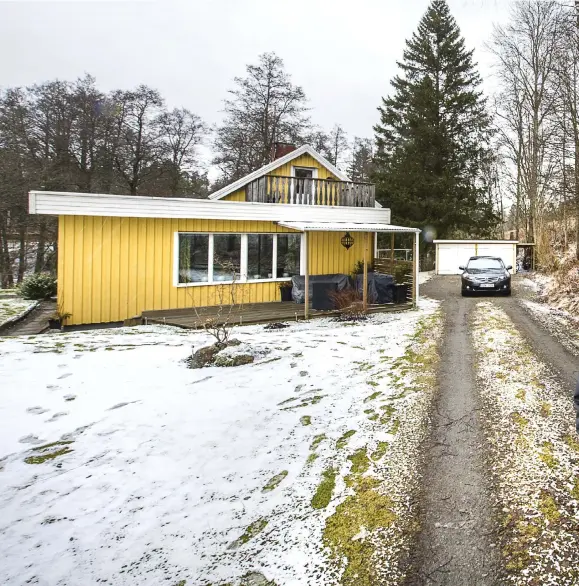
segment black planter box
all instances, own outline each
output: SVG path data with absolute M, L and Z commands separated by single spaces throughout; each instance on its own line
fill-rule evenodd
M 283 302 L 290 301 L 290 303 L 293 299 L 292 298 L 292 288 L 291 286 L 289 287 L 280 287 L 281 301 Z
M 394 300 L 393 300 L 395 304 L 402 304 L 407 303 L 409 299 L 408 300 L 410 285 L 408 284 L 395 284 L 394 287 Z
M 52 319 L 51 317 L 48 321 L 49 327 L 51 329 L 61 329 L 61 320 L 57 319 Z

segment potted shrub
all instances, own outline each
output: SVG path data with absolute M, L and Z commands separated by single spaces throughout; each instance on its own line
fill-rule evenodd
M 281 296 L 281 300 L 282 302 L 287 301 L 292 301 L 292 288 L 293 286 L 291 282 L 283 282 L 279 284 L 279 288 Z

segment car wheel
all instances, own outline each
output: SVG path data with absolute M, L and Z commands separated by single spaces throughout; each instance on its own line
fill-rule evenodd
M 461 293 L 462 297 L 466 297 L 469 296 L 469 292 L 465 291 L 466 290 L 461 290 Z
M 511 289 L 509 289 L 502 294 L 505 296 L 511 296 Z

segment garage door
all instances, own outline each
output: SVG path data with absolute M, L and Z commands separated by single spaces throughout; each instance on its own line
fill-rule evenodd
M 438 261 L 437 274 L 447 275 L 462 274 L 458 267 L 467 263 L 470 257 L 475 255 L 475 244 L 465 243 L 454 243 L 442 244 L 437 244 L 438 248 Z
M 515 266 L 515 245 L 510 243 L 494 242 L 448 242 L 437 243 L 438 250 L 437 265 L 437 273 L 443 275 L 452 275 L 462 273 L 458 267 L 467 264 L 470 256 L 493 256 L 501 258 L 506 266 Z
M 488 244 L 480 243 L 477 248 L 478 248 L 477 254 L 481 256 L 496 256 L 502 259 L 506 267 L 507 265 L 515 266 L 514 252 L 515 248 L 512 244 Z

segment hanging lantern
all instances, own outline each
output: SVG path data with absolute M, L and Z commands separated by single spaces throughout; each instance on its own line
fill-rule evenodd
M 347 233 L 341 238 L 341 244 L 347 249 L 348 249 L 354 244 L 354 240 L 352 236 L 351 236 L 349 232 L 345 232 Z

